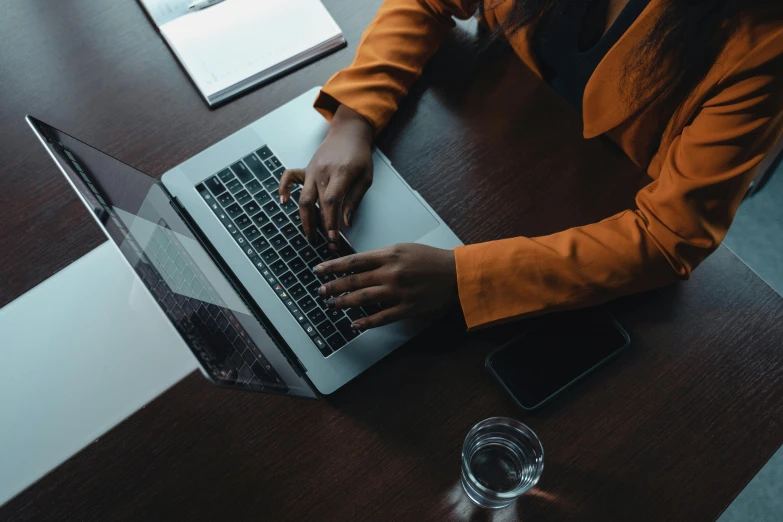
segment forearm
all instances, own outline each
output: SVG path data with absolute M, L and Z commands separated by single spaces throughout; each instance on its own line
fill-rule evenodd
M 328 118 L 332 119 L 340 105 L 349 107 L 369 121 L 377 134 L 386 124 L 413 83 L 420 75 L 426 63 L 439 47 L 447 32 L 454 24 L 452 17 L 466 18 L 474 14 L 476 2 L 470 0 L 386 0 L 373 21 L 363 35 L 354 62 L 347 68 L 337 73 L 327 82 L 315 103 L 316 108 Z
M 660 287 L 677 280 L 678 275 L 646 231 L 644 222 L 636 212 L 626 211 L 605 221 L 538 238 L 521 237 L 462 247 L 455 249 L 460 301 L 469 328 L 481 327 L 550 312 L 593 306 L 621 296 Z

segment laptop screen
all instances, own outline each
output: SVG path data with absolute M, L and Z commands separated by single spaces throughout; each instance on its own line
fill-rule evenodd
M 254 318 L 243 301 L 176 211 L 169 196 L 157 180 L 38 120 L 28 118 L 67 177 L 110 237 L 116 244 L 206 371 L 216 383 L 239 388 L 310 397 L 315 396 L 308 383 L 295 372 L 286 356 L 258 320 Z

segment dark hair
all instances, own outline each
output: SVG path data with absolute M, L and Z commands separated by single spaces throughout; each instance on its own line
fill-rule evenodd
M 648 33 L 629 55 L 631 59 L 625 64 L 621 84 L 621 91 L 634 108 L 652 104 L 656 106 L 664 125 L 689 94 L 704 79 L 743 16 L 753 16 L 769 21 L 771 15 L 780 20 L 779 0 L 664 0 L 663 11 Z M 490 0 L 484 10 L 492 9 L 506 1 L 513 2 L 507 17 L 497 30 L 494 36 L 513 33 L 529 25 L 534 32 L 539 23 L 557 15 L 565 3 L 576 0 L 501 0 L 493 5 Z

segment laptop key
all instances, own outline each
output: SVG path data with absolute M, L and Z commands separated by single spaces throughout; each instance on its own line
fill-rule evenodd
M 246 236 L 247 240 L 252 242 L 253 241 L 258 238 L 261 234 L 261 233 L 257 228 L 256 226 L 252 225 L 251 226 L 243 230 L 244 235 Z
M 345 313 L 352 322 L 360 319 L 366 317 L 363 312 L 360 308 L 356 307 L 357 308 L 351 308 L 345 309 Z
M 322 322 L 326 321 L 326 316 L 321 310 L 316 307 L 306 314 L 307 315 L 311 323 L 317 326 Z
M 298 303 L 301 309 L 306 313 L 313 309 L 316 305 L 315 301 L 311 297 L 307 296 L 299 300 Z
M 213 176 L 207 179 L 205 183 L 210 190 L 213 194 L 213 195 L 217 196 L 221 194 L 226 190 L 220 181 L 217 176 Z
M 316 337 L 318 334 L 316 330 L 313 326 L 308 323 L 305 323 L 301 325 L 307 334 L 312 338 Z
M 289 266 L 293 273 L 297 274 L 303 270 L 308 269 L 307 265 L 298 257 L 296 257 L 288 262 Z
M 252 240 L 252 245 L 258 252 L 262 252 L 267 249 L 270 245 L 266 238 L 262 237 L 259 237 L 253 241 Z
M 244 163 L 239 161 L 231 165 L 231 169 L 237 177 L 242 183 L 246 183 L 253 179 L 252 173 Z
M 306 289 L 309 295 L 313 297 L 314 298 L 318 298 L 320 294 L 319 295 L 319 290 L 321 285 L 320 282 L 315 281 L 317 282 L 307 285 L 306 284 Z M 302 280 L 302 276 L 304 273 L 299 276 L 300 280 Z
M 278 234 L 277 229 L 271 222 L 261 227 L 261 231 L 266 238 L 271 238 Z
M 332 353 L 331 349 L 323 339 L 317 336 L 312 338 L 313 343 L 315 344 L 324 357 L 326 357 Z
M 326 320 L 321 323 L 317 327 L 318 332 L 325 338 L 329 337 L 337 331 L 335 327 L 330 321 Z
M 220 204 L 225 208 L 230 205 L 234 202 L 234 199 L 229 193 L 225 192 L 218 196 L 217 195 L 217 199 Z
M 244 251 L 247 256 L 251 261 L 255 261 L 255 259 L 254 259 L 257 255 L 255 251 L 252 247 L 248 246 L 245 246 Z
M 260 209 L 259 205 L 254 201 L 251 200 L 246 204 L 243 207 L 245 211 L 249 216 L 253 217 Z
M 260 207 L 266 204 L 271 201 L 272 201 L 272 198 L 267 191 L 262 191 L 254 195 L 255 200 L 259 203 Z
M 253 261 L 258 271 L 264 275 L 264 271 L 267 270 L 268 272 L 268 268 L 267 268 L 265 263 L 259 259 L 257 259 Z
M 252 217 L 253 222 L 258 226 L 260 227 L 270 222 L 270 221 L 269 217 L 265 214 L 261 212 L 258 213 Z
M 331 256 L 331 252 L 329 251 L 328 246 L 326 243 L 322 243 L 315 248 L 317 255 L 321 260 L 325 260 Z
M 269 146 L 264 146 L 256 151 L 256 153 L 260 158 L 261 160 L 265 160 L 269 158 L 273 155 L 271 151 L 268 147 Z
M 337 350 L 346 344 L 346 341 L 341 337 L 339 333 L 335 333 L 334 335 L 327 339 L 327 342 L 332 349 L 336 351 Z
M 351 328 L 351 321 L 347 318 L 343 318 L 335 324 L 341 335 L 348 340 L 351 340 L 358 336 L 361 333 Z
M 268 191 L 271 195 L 276 196 L 278 195 L 279 181 L 273 177 L 270 176 L 267 180 L 263 181 L 262 184 L 267 192 Z
M 301 189 L 298 189 L 290 193 L 292 199 L 293 199 L 298 205 L 301 194 Z
M 281 205 L 282 210 L 287 214 L 290 214 L 298 211 L 298 207 L 296 203 L 291 199 L 290 199 L 285 203 Z
M 252 199 L 251 195 L 244 189 L 234 195 L 235 198 L 240 205 L 244 205 L 249 202 L 253 202 L 255 204 Z
M 290 224 L 290 222 L 285 214 L 281 212 L 271 218 L 278 228 L 281 228 L 288 224 Z
M 243 189 L 243 185 L 235 178 L 234 179 L 228 182 L 225 186 L 228 190 L 230 193 L 234 194 L 238 192 Z
M 245 185 L 245 188 L 253 195 L 264 189 L 259 181 L 254 179 L 249 182 Z
M 272 246 L 278 251 L 282 249 L 288 245 L 285 239 L 281 234 L 277 234 L 276 236 L 272 237 L 269 241 Z
M 288 269 L 286 264 L 281 260 L 277 260 L 269 265 L 269 267 L 275 275 L 284 274 Z
M 287 288 L 289 288 L 297 284 L 297 280 L 293 273 L 288 271 L 279 277 L 279 281 Z
M 272 176 L 278 180 L 279 181 L 281 180 L 283 172 L 285 171 L 285 168 L 279 168 L 279 169 L 272 172 Z
M 271 171 L 274 171 L 282 167 L 282 165 L 278 158 L 275 156 L 271 156 L 271 157 L 265 160 L 264 163 L 267 168 Z
M 316 278 L 322 283 L 327 283 L 331 281 L 336 279 L 333 275 L 329 274 L 322 274 L 320 275 L 316 275 Z
M 315 276 L 311 270 L 307 269 L 298 273 L 298 277 L 301 282 L 308 288 L 311 284 L 315 284 L 320 286 L 320 282 L 316 280 Z
M 238 204 L 234 203 L 225 208 L 225 209 L 227 213 L 232 219 L 237 217 L 242 214 L 242 209 Z
M 279 251 L 280 256 L 287 262 L 290 261 L 296 257 L 296 252 L 289 244 Z
M 305 296 L 306 292 L 304 288 L 300 283 L 294 282 L 289 288 L 289 294 L 297 300 Z
M 289 222 L 281 227 L 280 226 L 280 230 L 287 239 L 291 240 L 291 238 L 299 235 L 297 228 L 291 223 Z
M 280 212 L 280 208 L 275 201 L 271 200 L 263 206 L 264 211 L 270 216 L 273 216 L 279 212 Z
M 310 246 L 306 246 L 306 247 L 300 250 L 299 254 L 304 261 L 309 267 L 313 267 L 322 261 L 317 257 L 315 250 Z
M 234 176 L 230 169 L 226 168 L 226 169 L 221 170 L 217 175 L 220 180 L 225 183 L 226 183 L 232 179 L 234 179 Z
M 305 323 L 309 320 L 308 319 L 306 315 L 301 310 L 298 306 L 289 309 L 295 318 L 300 324 Z
M 335 308 L 327 308 L 325 313 L 327 317 L 331 322 L 336 323 L 345 318 L 343 311 Z
M 259 181 L 263 181 L 270 175 L 268 171 L 265 167 L 260 159 L 254 154 L 251 154 L 243 159 L 244 162 Z
M 304 237 L 300 235 L 297 230 L 297 233 L 293 236 L 288 238 L 290 243 L 296 250 L 300 250 L 307 246 L 307 243 Z M 282 232 L 285 234 L 285 231 Z
M 268 265 L 275 262 L 279 260 L 279 256 L 273 248 L 269 248 L 269 249 L 264 251 L 261 255 L 262 260 Z
M 235 221 L 235 222 L 238 228 L 243 229 L 249 225 L 251 224 L 250 219 L 247 215 L 243 214 L 239 215 Z
M 298 211 L 297 213 L 292 213 L 289 215 L 289 219 L 297 226 L 297 228 L 301 230 L 301 216 Z

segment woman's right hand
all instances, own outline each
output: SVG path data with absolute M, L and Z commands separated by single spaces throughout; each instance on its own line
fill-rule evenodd
M 375 128 L 364 117 L 342 104 L 337 109 L 326 137 L 305 169 L 289 169 L 283 173 L 279 188 L 281 203 L 289 201 L 292 184 L 304 185 L 298 202 L 304 233 L 312 242 L 316 233 L 317 214 L 316 201 L 320 202 L 322 220 L 330 249 L 337 250 L 339 243 L 339 223 L 341 219 L 347 227 L 352 225 L 353 216 L 362 198 L 371 185 L 373 176 L 372 143 Z

